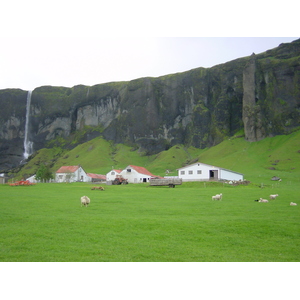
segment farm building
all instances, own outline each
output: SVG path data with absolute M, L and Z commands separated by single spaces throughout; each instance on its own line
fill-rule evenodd
M 37 175 L 33 175 L 29 177 L 27 179 L 25 179 L 31 183 L 37 183 L 37 181 L 35 177 Z
M 120 175 L 124 178 L 128 180 L 128 183 L 136 183 L 149 182 L 150 178 L 157 177 L 143 167 L 128 165 L 125 169 L 121 171 Z
M 111 181 L 115 180 L 115 179 L 122 171 L 123 170 L 112 169 L 111 171 L 106 174 L 106 181 Z
M 8 181 L 8 176 L 7 178 L 3 172 L 1 175 L 0 173 L 0 184 L 6 184 Z
M 88 178 L 89 176 L 89 181 L 94 182 L 102 182 L 106 181 L 106 176 L 104 175 L 99 174 L 87 173 Z
M 196 181 L 217 180 L 227 180 L 238 181 L 243 180 L 243 174 L 233 171 L 218 167 L 198 162 L 178 169 L 178 176 L 180 179 L 181 177 L 183 181 Z
M 91 181 L 91 179 L 86 173 L 80 165 L 76 166 L 63 166 L 56 171 L 56 178 L 55 176 L 56 182 L 62 183 L 60 182 L 74 182 L 78 181 L 87 182 Z

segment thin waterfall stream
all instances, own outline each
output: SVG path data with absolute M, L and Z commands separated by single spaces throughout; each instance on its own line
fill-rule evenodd
M 25 130 L 24 143 L 24 151 L 23 156 L 25 160 L 33 153 L 33 142 L 29 141 L 29 127 L 30 109 L 31 99 L 32 91 L 28 91 L 27 97 L 26 112 Z

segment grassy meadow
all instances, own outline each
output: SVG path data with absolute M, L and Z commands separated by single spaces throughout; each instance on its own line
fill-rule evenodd
M 91 190 L 91 184 L 85 183 L 59 184 L 37 184 L 33 186 L 18 186 L 0 185 L 1 198 L 0 225 L 0 261 L 61 261 L 122 262 L 127 261 L 144 262 L 213 262 L 263 262 L 300 262 L 300 129 L 291 134 L 278 136 L 251 143 L 240 137 L 230 138 L 215 146 L 208 149 L 187 148 L 180 144 L 153 156 L 145 156 L 136 149 L 125 145 L 114 145 L 99 137 L 80 145 L 69 151 L 56 148 L 38 150 L 14 179 L 26 178 L 25 173 L 32 176 L 40 165 L 52 163 L 52 171 L 55 172 L 60 166 L 81 164 L 86 172 L 105 174 L 113 168 L 123 168 L 130 164 L 146 167 L 153 174 L 164 176 L 169 169 L 169 175 L 177 175 L 176 169 L 184 165 L 198 161 L 243 173 L 245 179 L 252 183 L 247 186 L 235 186 L 214 182 L 202 182 L 184 183 L 174 189 L 166 187 L 151 187 L 147 184 L 133 184 L 118 186 L 105 186 L 105 191 Z M 268 203 L 258 203 L 253 200 L 261 197 L 268 199 L 270 194 L 279 194 L 278 198 Z M 88 208 L 80 206 L 80 198 L 83 194 L 91 197 L 91 204 Z M 223 192 L 223 201 L 212 201 L 210 196 Z M 271 181 L 273 175 L 282 178 L 281 182 Z M 290 201 L 297 202 L 299 206 L 289 206 Z
M 91 184 L 84 183 L 58 184 L 37 184 L 33 186 L 16 186 L 0 185 L 1 198 L 0 225 L 0 261 L 6 262 L 143 262 L 300 262 L 300 197 L 300 183 L 299 179 L 294 181 L 288 180 L 276 183 L 270 182 L 261 188 L 259 183 L 252 183 L 247 186 L 233 186 L 217 182 L 206 183 L 202 182 L 186 183 L 173 189 L 166 187 L 151 187 L 147 184 L 133 184 L 117 186 L 105 186 L 105 191 L 91 190 Z M 253 201 L 260 197 L 267 198 L 272 193 L 278 193 L 280 197 L 267 203 L 260 203 Z M 91 198 L 90 207 L 81 207 L 79 198 L 85 194 Z M 223 201 L 212 201 L 211 196 L 217 193 L 223 193 Z M 298 206 L 289 206 L 290 201 L 298 202 Z

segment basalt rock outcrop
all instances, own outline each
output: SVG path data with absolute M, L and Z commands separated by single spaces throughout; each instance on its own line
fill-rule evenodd
M 260 54 L 253 54 L 248 57 L 241 58 L 210 68 L 198 68 L 186 72 L 154 78 L 142 78 L 126 82 L 116 82 L 91 86 L 78 85 L 72 88 L 43 86 L 32 91 L 28 132 L 28 139 L 33 142 L 34 151 L 49 145 L 49 142 L 60 137 L 68 137 L 77 132 L 84 131 L 87 127 L 98 129 L 85 136 L 86 141 L 99 135 L 116 143 L 124 143 L 136 146 L 146 154 L 158 153 L 176 144 L 183 144 L 202 148 L 214 145 L 243 129 L 247 140 L 256 141 L 269 136 L 289 133 L 300 125 L 300 39 L 290 43 L 284 44 Z M 27 91 L 16 89 L 0 90 L 0 173 L 18 165 L 23 160 L 26 114 Z

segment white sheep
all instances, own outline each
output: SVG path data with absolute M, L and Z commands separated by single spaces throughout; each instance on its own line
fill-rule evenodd
M 280 195 L 277 194 L 271 194 L 270 196 L 270 200 L 277 199 L 275 198 Z
M 268 200 L 261 198 L 260 199 L 258 202 L 266 203 L 269 202 Z
M 212 200 L 222 200 L 222 193 L 221 193 L 219 194 L 218 194 L 214 196 L 212 196 Z
M 90 203 L 90 198 L 86 196 L 82 196 L 81 199 L 81 207 L 83 205 L 87 207 Z
M 290 205 L 293 206 L 297 206 L 297 203 L 291 202 L 290 201 Z

